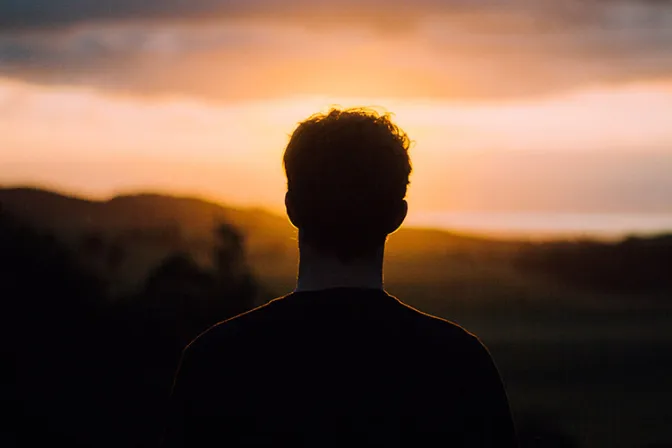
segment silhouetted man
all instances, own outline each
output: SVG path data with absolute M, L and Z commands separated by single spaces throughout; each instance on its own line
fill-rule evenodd
M 488 351 L 474 335 L 447 321 L 419 312 L 384 292 L 382 279 L 383 253 L 386 237 L 401 225 L 407 213 L 406 193 L 411 169 L 408 137 L 384 115 L 358 110 L 336 110 L 309 118 L 294 130 L 283 157 L 287 178 L 286 209 L 291 222 L 298 228 L 300 260 L 297 287 L 293 293 L 210 328 L 185 349 L 174 387 L 166 443 L 170 447 L 238 446 L 253 445 L 282 446 L 399 446 L 514 447 L 515 436 L 505 390 Z

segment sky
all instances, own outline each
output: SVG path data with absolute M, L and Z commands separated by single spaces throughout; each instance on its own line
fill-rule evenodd
M 332 106 L 372 106 L 390 112 L 411 137 L 414 169 L 409 197 L 412 218 L 448 213 L 672 214 L 672 0 L 497 0 L 343 0 L 339 1 L 277 0 L 115 0 L 6 0 L 0 3 L 0 185 L 37 185 L 94 197 L 107 197 L 120 192 L 147 190 L 196 195 L 236 205 L 255 205 L 281 212 L 285 187 L 280 159 L 289 134 L 300 120 Z

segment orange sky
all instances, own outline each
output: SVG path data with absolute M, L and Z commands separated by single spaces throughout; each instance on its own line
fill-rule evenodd
M 672 127 L 667 119 L 672 116 L 672 91 L 666 84 L 633 85 L 617 89 L 599 89 L 524 101 L 481 103 L 395 99 L 316 97 L 259 100 L 229 104 L 215 104 L 182 97 L 155 99 L 124 97 L 81 88 L 44 87 L 4 80 L 0 82 L 0 163 L 3 168 L 0 179 L 5 184 L 32 183 L 95 196 L 107 196 L 117 192 L 142 189 L 196 194 L 223 201 L 281 210 L 284 191 L 281 157 L 288 135 L 299 120 L 332 104 L 386 106 L 415 141 L 412 152 L 415 171 L 409 196 L 416 211 L 463 210 L 508 211 L 667 211 L 672 184 L 668 175 L 672 166 Z
M 257 205 L 281 211 L 284 185 L 280 159 L 288 135 L 299 120 L 335 104 L 377 106 L 390 111 L 415 142 L 412 153 L 415 170 L 410 191 L 411 213 L 460 212 L 672 213 L 672 19 L 672 6 L 635 0 L 588 6 L 580 2 L 557 3 L 516 0 L 504 9 L 494 1 L 475 8 L 470 2 L 421 0 L 413 11 L 393 0 L 381 16 L 376 0 L 342 1 L 349 9 L 313 8 L 312 3 L 296 0 L 286 3 L 290 16 L 272 0 L 255 0 L 243 7 L 216 0 L 198 0 L 191 9 L 164 10 L 161 2 L 149 1 L 138 7 L 122 0 L 115 11 L 91 4 L 79 12 L 68 9 L 70 0 L 56 0 L 38 15 L 27 0 L 25 8 L 0 12 L 0 141 L 0 185 L 40 185 L 99 198 L 134 189 L 198 195 L 235 204 Z

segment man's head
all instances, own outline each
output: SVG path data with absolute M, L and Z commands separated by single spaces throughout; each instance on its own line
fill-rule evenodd
M 407 208 L 405 197 L 411 171 L 411 165 L 408 153 L 410 142 L 408 136 L 391 121 L 389 115 L 365 109 L 332 110 L 326 114 L 315 115 L 300 124 L 291 136 L 284 155 L 284 165 L 288 182 L 286 201 L 287 211 L 291 221 L 300 231 L 302 242 L 321 252 L 336 256 L 344 261 L 371 255 L 384 244 L 386 237 L 400 226 L 406 216 Z

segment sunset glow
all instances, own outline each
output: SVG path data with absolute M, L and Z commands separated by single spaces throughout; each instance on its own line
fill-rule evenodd
M 12 11 L 18 24 L 35 20 L 36 27 L 10 27 L 0 33 L 0 184 L 38 185 L 87 196 L 108 197 L 120 192 L 148 190 L 201 196 L 235 205 L 261 206 L 281 213 L 284 191 L 281 155 L 289 135 L 300 120 L 332 106 L 367 106 L 391 112 L 414 141 L 410 222 L 435 213 L 613 213 L 670 214 L 672 201 L 672 54 L 663 43 L 672 42 L 670 9 L 634 2 L 592 9 L 582 25 L 572 21 L 570 11 L 543 1 L 533 7 L 521 0 L 506 11 L 489 2 L 479 9 L 463 5 L 450 8 L 426 0 L 413 12 L 394 1 L 384 16 L 376 13 L 375 3 L 350 6 L 359 13 L 342 14 L 325 6 L 316 9 L 298 0 L 287 4 L 297 17 L 277 15 L 274 2 L 259 2 L 259 8 L 213 6 L 211 20 L 202 19 L 206 11 L 162 11 L 147 3 L 145 20 L 127 19 L 123 7 L 110 19 L 103 10 L 91 9 L 89 21 L 63 13 L 33 17 L 28 9 Z M 333 19 L 323 28 L 310 21 L 328 15 Z

